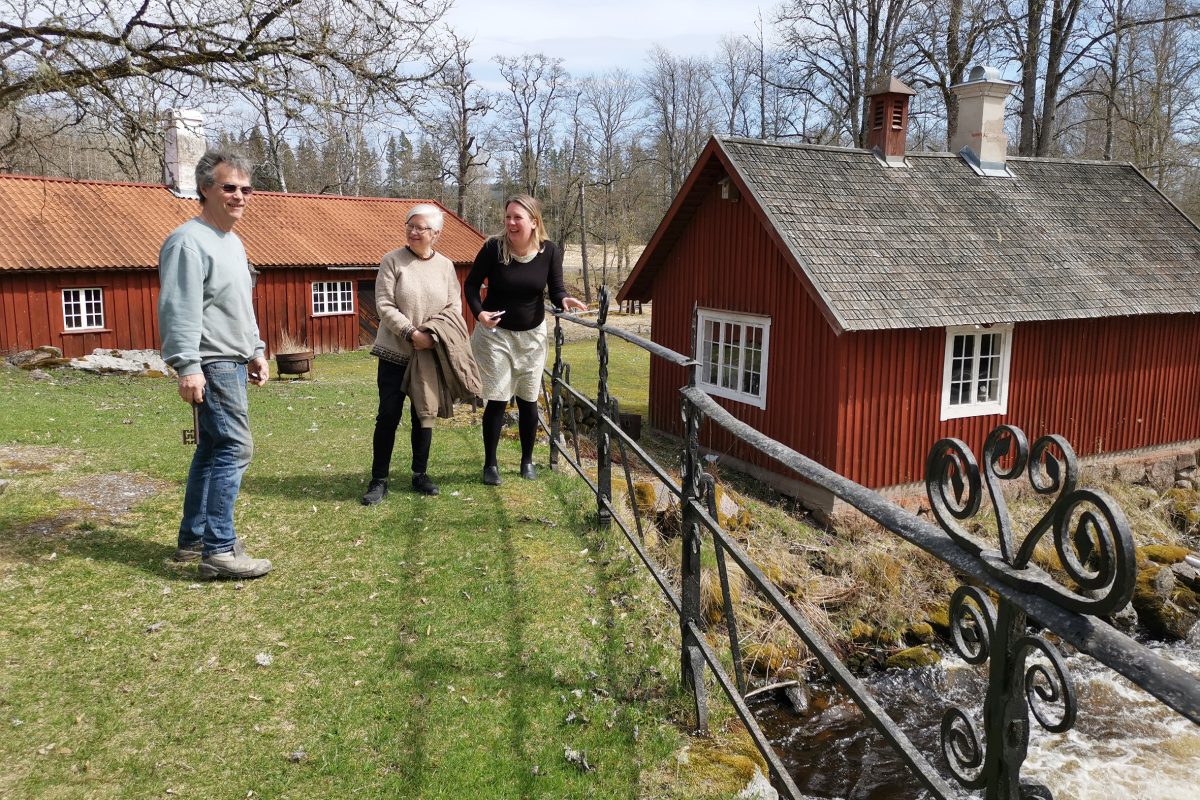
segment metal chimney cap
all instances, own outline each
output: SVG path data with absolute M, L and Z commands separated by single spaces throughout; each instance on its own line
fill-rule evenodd
M 995 67 L 986 65 L 977 65 L 971 69 L 968 80 L 971 82 L 981 81 L 998 82 L 1005 82 L 999 69 Z

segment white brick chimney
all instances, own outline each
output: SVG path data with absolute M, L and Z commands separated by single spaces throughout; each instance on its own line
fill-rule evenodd
M 166 133 L 164 173 L 164 182 L 177 196 L 198 198 L 195 179 L 195 166 L 208 148 L 203 126 L 204 120 L 202 112 L 196 109 L 171 109 L 164 114 L 164 126 Z
M 971 71 L 967 81 L 951 87 L 958 101 L 958 118 L 956 132 L 951 142 L 951 150 L 961 155 L 982 174 L 1007 176 L 1006 161 L 1008 138 L 1004 130 L 1004 118 L 1005 102 L 1015 83 L 1001 79 L 999 69 L 987 66 L 976 66 Z

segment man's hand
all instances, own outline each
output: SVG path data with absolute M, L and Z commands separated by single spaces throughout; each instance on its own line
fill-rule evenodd
M 413 331 L 411 338 L 411 342 L 415 350 L 425 350 L 433 348 L 435 341 L 432 335 L 418 329 Z
M 248 364 L 248 377 L 250 382 L 257 386 L 264 386 L 269 377 L 269 365 L 267 361 L 264 357 L 260 356 L 251 360 Z
M 198 405 L 202 403 L 204 398 L 204 389 L 207 382 L 202 372 L 179 377 L 178 382 L 178 392 L 182 400 L 192 405 Z

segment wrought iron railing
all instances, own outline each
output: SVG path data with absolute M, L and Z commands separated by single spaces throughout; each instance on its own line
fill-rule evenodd
M 729 588 L 727 559 L 733 561 L 891 745 L 921 784 L 936 798 L 961 798 L 963 789 L 982 790 L 988 800 L 1052 797 L 1048 788 L 1021 778 L 1030 732 L 1029 714 L 1046 730 L 1057 733 L 1072 728 L 1078 710 L 1069 671 L 1055 646 L 1029 629 L 1028 620 L 1125 677 L 1191 721 L 1200 725 L 1200 681 L 1100 619 L 1124 607 L 1132 596 L 1137 569 L 1130 527 L 1118 505 L 1102 492 L 1078 487 L 1079 464 L 1069 443 L 1057 436 L 1045 436 L 1030 445 L 1019 428 L 997 427 L 986 441 L 982 466 L 963 442 L 949 438 L 935 443 L 926 464 L 926 489 L 940 528 L 739 421 L 695 385 L 695 360 L 607 324 L 608 292 L 602 288 L 597 321 L 555 311 L 555 354 L 547 400 L 552 466 L 564 459 L 596 494 L 598 522 L 606 527 L 615 521 L 678 615 L 681 635 L 680 676 L 695 698 L 697 730 L 707 729 L 706 665 L 766 759 L 777 786 L 796 799 L 801 794 L 746 704 L 747 683 L 742 670 L 736 619 Z M 958 787 L 947 781 L 882 708 L 859 679 L 717 521 L 715 482 L 703 471 L 698 432 L 704 418 L 811 484 L 825 489 L 883 527 L 944 562 L 969 581 L 951 596 L 951 637 L 955 648 L 967 663 L 988 665 L 988 686 L 982 709 L 982 732 L 964 708 L 947 708 L 941 723 L 941 754 Z M 680 485 L 621 428 L 618 401 L 609 394 L 607 336 L 614 335 L 690 372 L 689 384 L 680 390 L 683 427 Z M 682 511 L 679 592 L 647 552 L 629 463 L 632 456 L 678 497 Z M 732 679 L 704 637 L 700 592 L 703 531 L 708 532 L 715 554 L 734 673 Z M 563 321 L 597 329 L 598 387 L 594 402 L 570 384 L 570 366 L 562 361 Z M 1001 484 L 1027 474 L 1034 491 L 1054 500 L 1029 533 L 1019 536 L 1007 511 Z M 1034 546 L 1049 535 L 1071 584 L 1063 585 L 1031 561 Z M 613 503 L 611 449 L 616 443 L 633 517 L 632 531 Z M 979 514 L 986 489 L 994 514 L 999 547 L 968 532 L 963 523 Z M 576 407 L 583 407 L 594 424 L 596 480 L 584 469 Z M 568 449 L 564 419 L 574 445 Z

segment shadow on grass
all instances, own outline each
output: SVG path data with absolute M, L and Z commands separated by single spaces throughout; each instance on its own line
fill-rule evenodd
M 117 522 L 89 520 L 77 513 L 61 513 L 34 520 L 0 538 L 0 558 L 31 563 L 53 558 L 91 559 L 135 568 L 167 580 L 192 582 L 196 580 L 195 564 L 181 564 L 171 561 L 176 545 L 150 540 Z

